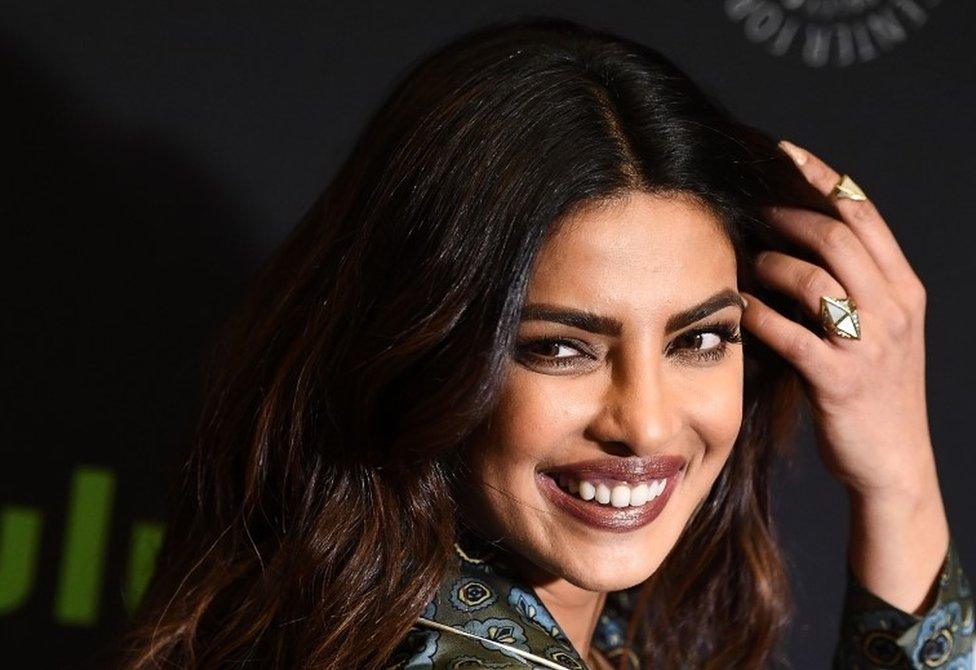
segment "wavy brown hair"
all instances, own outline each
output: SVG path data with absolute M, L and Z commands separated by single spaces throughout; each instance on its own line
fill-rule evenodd
M 751 260 L 758 249 L 774 247 L 805 255 L 775 235 L 758 208 L 779 202 L 833 212 L 768 135 L 741 122 L 661 54 L 647 46 L 567 20 L 525 15 L 472 30 L 410 65 L 363 130 L 346 161 L 286 240 L 254 278 L 246 299 L 218 335 L 192 446 L 172 492 L 170 517 L 153 579 L 119 648 L 120 668 L 380 668 L 432 596 L 450 559 L 458 518 L 455 495 L 460 447 L 493 410 L 512 350 L 532 261 L 543 243 L 575 208 L 632 191 L 691 194 L 717 214 L 736 250 L 740 286 L 802 322 L 798 307 L 754 282 Z M 740 436 L 725 467 L 670 555 L 642 589 L 629 632 L 647 641 L 641 653 L 657 667 L 765 667 L 774 661 L 789 608 L 788 588 L 770 517 L 770 479 L 778 456 L 791 440 L 801 393 L 797 376 L 779 357 L 746 335 L 744 416 Z

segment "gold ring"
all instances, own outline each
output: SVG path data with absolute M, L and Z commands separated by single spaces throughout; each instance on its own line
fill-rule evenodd
M 820 296 L 820 317 L 825 330 L 842 338 L 860 340 L 860 328 L 858 310 L 852 298 L 838 298 L 827 296 Z
M 830 194 L 839 199 L 849 199 L 857 201 L 863 201 L 868 199 L 863 191 L 854 181 L 850 176 L 844 174 L 833 188 Z

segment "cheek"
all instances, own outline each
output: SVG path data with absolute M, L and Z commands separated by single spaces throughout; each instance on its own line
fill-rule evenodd
M 732 392 L 715 392 L 706 397 L 706 401 L 702 406 L 699 421 L 709 445 L 718 448 L 723 448 L 727 451 L 735 440 L 741 427 L 742 417 L 742 395 L 740 389 Z
M 700 439 L 701 464 L 710 476 L 717 476 L 730 454 L 734 443 L 741 429 L 743 392 L 742 378 L 734 366 L 730 366 L 728 372 L 705 383 L 696 385 L 694 392 L 688 395 L 686 404 L 688 420 Z
M 555 376 L 545 377 L 515 368 L 509 377 L 491 422 L 494 439 L 509 460 L 517 466 L 528 463 L 532 466 L 552 455 L 553 449 L 567 442 L 566 437 L 572 434 L 578 412 L 569 400 L 573 395 L 567 392 L 565 380 Z
M 566 435 L 572 432 L 572 410 L 565 405 L 566 396 L 556 388 L 530 379 L 516 370 L 509 376 L 498 405 L 473 445 L 469 462 L 481 480 L 514 495 L 528 496 L 538 494 L 533 475 L 537 465 L 552 457 L 554 448 L 567 443 Z

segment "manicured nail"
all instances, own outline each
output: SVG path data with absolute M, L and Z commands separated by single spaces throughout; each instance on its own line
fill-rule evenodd
M 778 144 L 793 160 L 799 167 L 805 164 L 807 160 L 807 154 L 804 150 L 792 143 L 784 139 L 779 141 Z

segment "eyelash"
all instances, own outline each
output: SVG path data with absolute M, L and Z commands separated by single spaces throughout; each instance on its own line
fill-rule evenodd
M 688 338 L 693 338 L 698 335 L 711 333 L 719 335 L 721 340 L 719 344 L 709 349 L 687 355 L 696 362 L 709 362 L 721 359 L 728 353 L 729 344 L 742 342 L 742 336 L 739 327 L 732 322 L 720 321 L 704 324 L 695 329 L 682 334 L 678 339 L 679 341 Z M 569 346 L 581 351 L 580 342 L 574 339 L 562 338 L 539 337 L 522 341 L 519 345 L 520 350 L 526 351 L 534 345 L 547 344 L 553 344 Z M 550 357 L 534 354 L 528 354 L 537 358 L 552 361 L 542 364 L 548 367 L 560 368 L 572 366 L 580 356 L 564 357 Z M 581 357 L 591 358 L 590 354 L 585 354 Z

